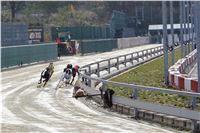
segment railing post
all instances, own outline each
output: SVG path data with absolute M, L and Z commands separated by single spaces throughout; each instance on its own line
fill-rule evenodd
M 110 67 L 111 67 L 110 63 L 110 59 L 108 59 L 108 73 L 110 73 Z
M 149 49 L 147 49 L 145 55 L 146 58 L 148 58 L 149 53 Z
M 89 74 L 87 75 L 91 76 L 91 65 L 89 65 L 88 70 Z M 88 86 L 92 87 L 91 86 L 91 79 L 89 79 L 88 82 Z
M 191 127 L 193 133 L 195 133 L 195 132 L 197 128 L 197 121 L 196 120 L 192 120 Z M 191 100 L 192 104 L 191 102 L 192 106 L 191 109 L 194 110 L 195 110 L 196 106 L 196 97 L 192 97 L 192 102 Z
M 148 53 L 147 51 L 149 57 L 151 57 L 151 49 L 148 49 Z
M 148 54 L 151 58 L 151 49 L 149 49 Z
M 159 54 L 162 54 L 163 52 L 162 48 L 160 46 L 159 48 Z
M 142 52 L 142 58 L 144 61 L 144 55 L 145 57 L 144 53 L 144 49 Z
M 159 53 L 160 51 L 158 46 L 155 52 L 157 55 L 161 54 Z
M 86 83 L 86 79 L 87 80 L 82 74 L 82 82 Z M 84 74 L 88 73 L 87 72 L 86 68 L 85 70 L 84 68 Z
M 133 57 L 133 53 L 131 53 L 131 60 L 132 66 L 134 61 Z
M 159 49 L 158 46 L 156 49 L 154 49 L 155 56 L 156 54 L 158 57 L 159 53 L 158 54 Z
M 124 57 L 125 68 L 127 66 L 126 63 L 126 54 Z
M 138 89 L 134 88 L 133 89 L 133 93 L 132 94 L 133 100 L 137 100 L 138 98 Z M 135 119 L 139 118 L 138 117 L 138 109 L 136 108 L 134 108 L 135 115 Z
M 161 53 L 160 47 L 157 47 L 156 53 L 158 54 L 156 55 L 160 55 Z
M 100 77 L 100 65 L 98 61 L 97 66 L 97 76 Z
M 117 70 L 119 70 L 119 55 L 117 58 Z
M 158 47 L 154 48 L 154 55 L 155 57 L 158 49 L 158 48 L 156 48 Z M 158 55 L 158 54 L 157 53 L 157 55 Z
M 160 55 L 162 51 L 161 52 L 161 47 L 157 47 L 157 52 L 156 50 L 157 55 Z
M 137 62 L 139 62 L 139 52 L 137 52 Z
M 191 103 L 192 107 L 191 107 L 193 111 L 196 107 L 196 98 L 194 97 L 192 97 Z

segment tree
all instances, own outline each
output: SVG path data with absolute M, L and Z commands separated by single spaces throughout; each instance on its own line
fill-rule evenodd
M 97 23 L 97 15 L 96 13 L 89 10 L 79 9 L 78 11 L 73 5 L 69 5 L 62 8 L 59 8 L 58 12 L 52 15 L 49 21 L 50 21 L 52 25 L 63 26 L 73 26 L 90 25 L 95 25 L 93 24 Z
M 23 1 L 8 1 L 9 3 L 11 14 L 11 22 L 14 22 L 15 20 L 15 18 L 16 12 L 22 9 L 22 6 L 25 6 L 25 2 Z M 4 5 L 8 4 L 6 2 L 5 1 Z
M 14 1 L 9 1 L 11 10 L 11 22 L 13 22 L 15 18 L 15 14 L 16 6 L 16 2 Z

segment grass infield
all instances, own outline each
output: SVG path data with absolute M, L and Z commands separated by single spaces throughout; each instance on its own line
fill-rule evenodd
M 157 87 L 162 88 L 174 89 L 174 88 L 170 86 L 166 86 L 164 83 L 164 58 L 162 55 L 161 57 L 137 67 L 111 79 L 111 81 L 121 82 L 128 83 L 132 83 L 140 85 Z M 190 97 L 180 96 L 163 93 L 157 92 L 145 91 L 139 90 L 139 99 L 143 101 L 147 101 L 150 102 L 176 106 L 181 107 L 189 108 L 191 103 L 191 99 Z M 131 93 L 132 93 L 132 89 L 128 88 L 114 87 L 109 85 L 109 88 L 112 88 L 115 92 L 115 94 L 121 96 L 130 97 Z M 175 60 L 176 61 L 181 58 L 181 52 L 180 48 L 175 50 Z M 171 67 L 171 52 L 169 55 L 169 64 Z M 198 105 L 197 107 L 199 111 L 200 109 L 200 101 L 198 98 Z

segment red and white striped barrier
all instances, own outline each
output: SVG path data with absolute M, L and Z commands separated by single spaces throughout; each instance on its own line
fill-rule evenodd
M 197 50 L 195 50 L 193 51 L 184 58 L 181 59 L 177 61 L 174 65 L 170 67 L 168 71 L 169 73 L 169 84 L 181 90 L 189 91 L 198 92 L 198 83 L 197 79 L 191 78 L 187 76 L 189 75 L 185 74 L 184 73 L 186 68 L 190 65 L 196 60 L 197 56 Z

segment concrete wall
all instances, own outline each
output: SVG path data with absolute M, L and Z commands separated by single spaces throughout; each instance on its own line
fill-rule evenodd
M 117 41 L 118 49 L 122 49 L 136 46 L 150 43 L 150 41 L 149 37 L 133 37 L 129 38 L 121 38 L 117 39 Z
M 130 38 L 126 38 L 110 39 L 103 39 L 89 40 L 85 40 L 81 41 L 80 46 L 80 52 L 81 52 L 83 56 L 83 54 L 99 52 L 113 51 L 111 50 L 118 48 L 116 49 L 121 49 L 128 48 L 141 45 L 148 44 L 150 43 L 150 38 L 148 37 L 132 37 Z

